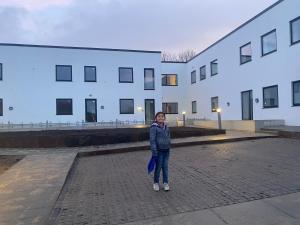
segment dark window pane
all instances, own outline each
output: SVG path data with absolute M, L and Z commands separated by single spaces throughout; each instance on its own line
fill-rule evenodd
M 299 42 L 300 42 L 300 18 L 297 19 L 291 22 L 291 30 L 292 40 L 292 44 Z
M 276 32 L 275 30 L 267 34 L 262 36 L 262 55 L 265 55 L 269 53 L 273 52 L 277 50 L 277 41 Z
M 119 82 L 122 83 L 133 83 L 133 68 L 119 68 Z
M 134 100 L 132 99 L 120 99 L 120 114 L 134 114 Z
M 197 113 L 197 103 L 198 102 L 194 101 L 192 103 L 192 113 Z
M 0 80 L 2 80 L 2 75 L 3 77 L 2 72 L 2 63 L 0 63 Z
M 177 78 L 177 74 L 163 74 L 162 77 L 162 86 L 177 86 L 178 84 Z
M 215 61 L 212 61 L 210 65 L 211 65 L 211 76 L 213 76 L 217 74 L 218 74 L 218 60 L 213 60 Z
M 144 89 L 147 90 L 154 90 L 154 69 L 145 69 L 144 72 Z
M 86 66 L 84 67 L 84 71 L 85 81 L 88 82 L 96 82 L 96 67 L 92 66 Z
M 178 103 L 163 103 L 162 105 L 162 109 L 164 113 L 169 114 L 178 114 Z
M 293 105 L 296 106 L 300 106 L 300 81 L 295 81 L 297 82 L 293 82 Z
M 218 97 L 212 97 L 211 100 L 211 108 L 212 112 L 216 112 L 219 106 L 218 101 Z
M 72 66 L 62 65 L 57 65 L 56 68 L 56 80 L 59 81 L 72 81 Z
M 192 85 L 194 83 L 196 83 L 196 71 L 192 71 L 194 72 L 191 72 L 191 81 Z
M 252 59 L 252 54 L 251 43 L 250 43 L 246 45 L 241 47 L 240 50 L 240 63 L 243 64 L 251 61 Z
M 3 101 L 4 100 L 0 99 L 0 116 L 3 116 Z
M 273 87 L 269 87 L 263 88 L 263 104 L 264 108 L 267 108 L 278 107 L 278 86 L 271 86 Z
M 56 114 L 59 115 L 70 115 L 74 114 L 72 112 L 72 99 L 57 99 L 56 102 Z
M 200 69 L 200 80 L 202 80 L 206 79 L 206 66 L 202 66 Z

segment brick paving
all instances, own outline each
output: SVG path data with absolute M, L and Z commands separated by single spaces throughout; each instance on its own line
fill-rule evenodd
M 0 155 L 0 175 L 6 171 L 12 166 L 16 163 L 20 161 L 24 156 L 12 155 L 14 156 L 6 155 Z
M 91 225 L 120 224 L 152 218 L 199 210 L 288 194 L 300 191 L 300 140 L 274 138 L 251 141 L 202 146 L 185 147 L 172 149 L 169 170 L 171 191 L 167 193 L 161 191 L 157 193 L 152 190 L 152 178 L 146 174 L 146 166 L 150 153 L 146 151 L 80 158 L 70 177 L 62 194 L 57 202 L 50 218 L 50 224 L 66 225 L 71 224 L 87 224 Z

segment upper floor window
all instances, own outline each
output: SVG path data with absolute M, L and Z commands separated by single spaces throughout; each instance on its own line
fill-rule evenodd
M 194 101 L 192 103 L 192 113 L 197 113 L 197 103 L 198 102 Z
M 200 80 L 202 80 L 206 79 L 206 66 L 205 65 L 201 67 L 200 68 Z
M 122 83 L 133 83 L 133 68 L 123 67 L 119 67 L 119 82 Z
M 2 73 L 2 63 L 0 63 L 0 79 L 1 81 L 3 76 Z
M 262 36 L 261 37 L 262 56 L 264 56 L 266 55 L 277 51 L 277 42 L 276 29 L 273 30 Z
M 196 83 L 196 71 L 195 70 L 191 72 L 191 81 L 192 85 L 194 83 Z
M 291 36 L 291 43 L 292 45 L 300 42 L 300 17 L 297 17 L 297 18 L 293 20 L 290 22 Z
M 162 86 L 177 86 L 178 84 L 177 74 L 162 74 Z
M 219 106 L 218 99 L 218 97 L 212 97 L 211 100 L 211 110 L 212 112 L 216 112 Z
M 150 69 L 148 68 L 146 69 L 144 69 L 144 89 L 147 90 L 154 90 L 155 88 L 155 82 L 154 73 L 154 69 L 150 68 Z
M 178 103 L 162 103 L 162 111 L 167 114 L 178 114 Z
M 134 99 L 120 99 L 120 114 L 134 114 Z
M 293 100 L 293 106 L 300 106 L 300 80 L 298 81 L 296 81 L 292 82 L 292 86 Z
M 217 75 L 218 73 L 218 60 L 217 59 L 215 60 L 210 63 L 211 71 L 211 76 Z
M 73 99 L 56 99 L 56 115 L 73 115 L 72 100 Z
M 56 81 L 72 81 L 72 66 L 70 65 L 56 65 Z
M 3 116 L 3 99 L 0 99 L 0 116 Z
M 96 82 L 96 67 L 94 66 L 85 66 L 84 69 L 84 78 L 85 82 Z
M 275 86 L 264 87 L 263 90 L 263 108 L 274 108 L 278 107 L 278 85 L 273 85 Z
M 240 64 L 242 64 L 252 61 L 252 55 L 251 42 L 248 43 L 244 45 L 245 46 L 240 47 Z

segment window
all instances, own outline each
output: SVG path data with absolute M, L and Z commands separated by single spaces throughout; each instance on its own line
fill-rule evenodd
M 263 89 L 263 108 L 274 108 L 278 107 L 278 87 L 276 84 L 275 86 L 265 87 Z
M 261 38 L 262 52 L 262 56 L 264 56 L 277 51 L 277 43 L 276 30 L 273 30 L 268 33 L 262 36 Z
M 120 99 L 120 114 L 134 114 L 134 99 Z
M 298 81 L 296 81 L 292 82 L 292 86 L 293 100 L 293 106 L 300 106 L 300 80 Z
M 192 113 L 197 113 L 197 102 L 196 101 L 192 101 Z
M 291 21 L 290 23 L 291 41 L 291 45 L 295 44 L 300 42 L 300 17 L 297 17 L 297 18 Z
M 215 60 L 210 63 L 211 71 L 211 76 L 217 75 L 218 73 L 218 60 L 217 59 Z
M 56 99 L 56 115 L 73 115 L 72 103 L 72 99 Z
M 164 113 L 169 114 L 178 114 L 178 103 L 162 103 L 162 109 Z
M 133 83 L 133 68 L 129 68 L 121 67 L 119 69 L 119 83 Z
M 0 116 L 3 116 L 3 99 L 0 99 Z
M 245 46 L 240 47 L 240 64 L 242 64 L 252 61 L 252 55 L 251 42 L 248 43 L 244 45 Z
M 152 69 L 144 69 L 144 89 L 147 90 L 154 90 L 155 88 L 154 70 L 155 69 L 150 68 Z
M 191 81 L 192 85 L 194 83 L 196 83 L 196 71 L 192 71 L 191 74 Z
M 0 63 L 0 80 L 2 80 L 2 63 Z
M 68 65 L 56 65 L 56 81 L 72 81 L 72 66 Z
M 200 80 L 202 80 L 206 79 L 206 66 L 202 66 L 201 68 L 200 66 Z
M 218 97 L 212 97 L 211 100 L 211 110 L 212 112 L 216 112 L 219 106 L 218 101 Z
M 85 66 L 84 69 L 84 78 L 85 82 L 96 82 L 96 67 L 94 66 Z
M 162 74 L 162 86 L 176 86 L 178 85 L 177 74 Z

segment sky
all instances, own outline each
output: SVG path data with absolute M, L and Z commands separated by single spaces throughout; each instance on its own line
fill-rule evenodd
M 0 43 L 38 44 L 91 47 L 132 49 L 155 50 L 162 51 L 176 54 L 185 50 L 190 49 L 199 52 L 266 8 L 278 0 L 156 0 L 0 0 Z

